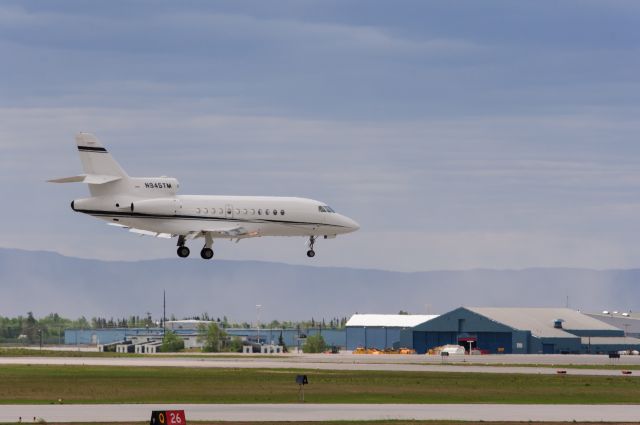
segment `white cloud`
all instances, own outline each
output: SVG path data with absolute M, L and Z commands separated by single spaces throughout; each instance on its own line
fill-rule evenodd
M 71 139 L 78 130 L 95 132 L 133 175 L 169 174 L 180 178 L 187 192 L 292 195 L 320 198 L 359 220 L 364 229 L 333 244 L 336 253 L 320 258 L 320 264 L 363 265 L 399 269 L 493 266 L 630 264 L 636 259 L 625 252 L 633 247 L 626 235 L 635 232 L 634 215 L 640 174 L 637 164 L 640 153 L 637 92 L 637 47 L 629 40 L 619 43 L 596 39 L 603 29 L 577 23 L 565 39 L 553 16 L 552 26 L 513 31 L 508 22 L 482 32 L 496 16 L 475 19 L 464 29 L 427 15 L 429 26 L 398 9 L 371 17 L 350 15 L 305 19 L 304 13 L 270 11 L 261 14 L 238 7 L 139 7 L 127 14 L 104 6 L 64 7 L 15 4 L 0 7 L 0 54 L 9 59 L 0 72 L 0 188 L 5 198 L 15 199 L 21 208 L 10 210 L 0 228 L 4 242 L 34 249 L 43 246 L 90 256 L 152 256 L 165 254 L 165 245 L 139 241 L 122 250 L 128 238 L 88 224 L 70 245 L 62 235 L 75 233 L 80 219 L 68 211 L 67 201 L 85 192 L 82 187 L 46 187 L 44 179 L 75 173 L 79 168 Z M 228 255 L 281 260 L 298 256 L 298 242 L 263 241 L 230 251 Z M 545 22 L 549 9 L 530 6 L 536 22 Z M 35 211 L 51 207 L 50 220 L 38 221 Z M 456 7 L 448 6 L 442 16 L 455 16 Z M 604 255 L 597 249 L 600 236 Z

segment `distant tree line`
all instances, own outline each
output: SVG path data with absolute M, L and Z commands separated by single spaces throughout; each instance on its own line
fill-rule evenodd
M 305 328 L 340 329 L 344 328 L 348 319 L 347 317 L 335 317 L 328 320 L 324 318 L 316 321 L 313 317 L 309 320 L 297 321 L 283 321 L 273 320 L 269 322 L 261 322 L 258 326 L 262 329 L 286 329 Z M 185 317 L 185 320 L 199 320 L 216 322 L 220 328 L 244 328 L 248 329 L 256 326 L 256 323 L 242 322 L 229 322 L 226 316 L 213 318 L 206 313 L 200 315 Z M 176 320 L 174 317 L 172 320 Z
M 54 343 L 63 342 L 64 336 L 64 330 L 70 328 L 88 328 L 91 326 L 84 316 L 76 320 L 71 320 L 60 316 L 56 313 L 52 313 L 40 319 L 36 319 L 32 312 L 28 312 L 26 316 L 20 316 L 12 318 L 0 316 L 0 343 L 17 342 L 22 342 L 32 344 L 39 343 L 42 338 L 42 343 Z
M 63 317 L 56 313 L 52 313 L 42 318 L 36 319 L 31 311 L 26 316 L 8 317 L 0 316 L 0 343 L 11 343 L 22 342 L 36 345 L 42 339 L 43 343 L 52 344 L 63 342 L 64 338 L 64 330 L 72 328 L 81 329 L 128 328 L 138 328 L 162 326 L 162 320 L 153 320 L 151 314 L 147 313 L 143 316 L 135 315 L 119 318 L 93 317 L 89 319 L 83 316 L 75 320 Z M 281 321 L 275 320 L 258 324 L 263 329 L 340 329 L 344 328 L 347 321 L 347 317 L 335 317 L 328 320 L 323 319 L 318 320 L 312 319 L 303 321 Z M 248 322 L 230 322 L 226 316 L 216 317 L 210 316 L 207 312 L 197 316 L 185 317 L 184 319 L 202 320 L 215 322 L 219 329 L 236 328 L 244 328 L 248 329 L 257 326 Z M 178 320 L 172 314 L 170 320 Z

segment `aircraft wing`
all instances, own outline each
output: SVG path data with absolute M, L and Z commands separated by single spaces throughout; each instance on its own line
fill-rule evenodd
M 154 232 L 146 230 L 133 228 L 121 224 L 113 223 L 106 223 L 109 225 L 129 230 L 129 232 L 143 236 L 151 236 L 160 238 L 171 239 L 174 235 L 167 233 L 162 233 Z
M 218 226 L 208 228 L 198 232 L 192 232 L 185 236 L 188 239 L 193 239 L 203 237 L 208 234 L 215 238 L 222 238 L 241 239 L 259 236 L 257 232 L 250 232 L 241 226 L 233 225 L 234 224 L 226 225 L 222 224 Z M 162 233 L 134 228 L 118 223 L 107 223 L 108 225 L 120 228 L 127 229 L 129 232 L 137 234 L 141 236 L 150 236 L 169 239 L 175 236 L 175 235 L 168 233 Z
M 244 227 L 231 224 L 228 225 L 222 224 L 210 227 L 201 231 L 203 235 L 209 233 L 212 237 L 225 238 L 246 238 L 259 236 L 257 232 L 250 232 L 246 229 Z

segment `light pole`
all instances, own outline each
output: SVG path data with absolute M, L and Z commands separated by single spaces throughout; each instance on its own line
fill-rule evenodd
M 256 304 L 256 308 L 257 326 L 257 341 L 261 346 L 260 341 L 260 310 L 262 306 L 261 304 Z

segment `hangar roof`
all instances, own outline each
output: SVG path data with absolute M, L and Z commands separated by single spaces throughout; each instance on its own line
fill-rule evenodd
M 538 337 L 575 338 L 575 336 L 566 331 L 575 330 L 610 330 L 619 331 L 620 329 L 576 311 L 566 308 L 499 308 L 467 307 L 467 309 L 495 321 L 519 330 L 530 330 L 532 334 Z M 558 318 L 563 320 L 562 325 L 563 329 L 554 328 L 554 323 Z
M 640 339 L 631 337 L 581 337 L 581 343 L 585 345 L 591 344 L 592 345 L 619 345 L 636 346 L 636 347 L 640 346 Z
M 413 327 L 437 317 L 439 315 L 409 315 L 387 314 L 354 314 L 346 323 L 347 327 L 369 326 L 374 327 Z
M 624 316 L 618 313 L 619 314 L 584 313 L 589 316 L 601 321 L 608 323 L 621 329 L 625 330 L 629 333 L 640 334 L 640 315 L 637 313 L 626 313 L 628 316 Z

